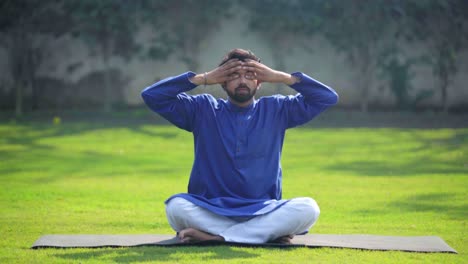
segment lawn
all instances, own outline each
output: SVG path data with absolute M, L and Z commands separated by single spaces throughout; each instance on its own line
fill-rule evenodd
M 46 234 L 135 234 L 150 233 L 173 234 L 165 219 L 164 200 L 172 194 L 185 191 L 193 157 L 192 135 L 171 126 L 146 123 L 64 121 L 55 125 L 50 121 L 0 122 L 0 263 L 101 263 L 124 262 L 191 263 L 340 263 L 466 263 L 468 259 L 467 219 L 468 213 L 468 129 L 337 128 L 313 127 L 291 129 L 287 134 L 283 151 L 283 196 L 288 199 L 297 196 L 310 196 L 315 198 L 321 207 L 321 217 L 311 233 L 328 234 L 438 235 L 457 250 L 459 254 L 433 254 L 321 248 L 274 249 L 229 247 L 225 246 L 209 247 L 164 248 L 154 247 L 87 249 L 48 249 L 34 250 L 28 249 L 39 236 Z

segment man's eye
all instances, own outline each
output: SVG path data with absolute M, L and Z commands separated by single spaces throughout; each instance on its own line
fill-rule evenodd
M 254 79 L 255 75 L 254 77 L 254 74 L 247 74 L 246 73 L 245 78 L 250 79 Z
M 239 76 L 239 74 L 233 73 L 235 74 L 231 74 L 230 77 L 233 78 L 238 78 Z

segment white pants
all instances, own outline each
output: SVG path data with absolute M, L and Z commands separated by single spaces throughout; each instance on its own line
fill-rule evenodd
M 264 243 L 284 236 L 305 233 L 317 220 L 320 214 L 320 210 L 317 204 L 313 199 L 305 197 L 292 199 L 287 203 L 279 208 L 269 213 L 251 218 L 231 218 L 215 214 L 180 197 L 177 197 L 170 200 L 166 206 L 166 212 L 169 223 L 173 229 L 177 232 L 187 228 L 192 228 L 212 234 L 222 236 L 225 240 L 230 242 L 253 243 Z

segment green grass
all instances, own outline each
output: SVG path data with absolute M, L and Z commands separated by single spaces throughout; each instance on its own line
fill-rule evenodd
M 74 122 L 55 125 L 49 122 L 0 123 L 0 263 L 101 263 L 124 262 L 201 263 L 209 261 L 220 263 L 411 263 L 466 263 L 468 254 L 467 226 L 468 212 L 468 129 L 434 129 L 302 128 L 288 131 L 283 152 L 284 197 L 311 196 L 319 202 L 322 214 L 312 233 L 406 235 L 438 235 L 458 251 L 459 255 L 368 251 L 345 249 L 273 249 L 228 247 L 224 246 L 210 247 L 164 248 L 155 247 L 87 249 L 48 249 L 34 250 L 28 249 L 38 237 L 45 234 L 132 234 L 149 233 L 172 234 L 164 213 L 164 200 L 172 194 L 185 191 L 193 157 L 192 135 L 167 125 L 156 125 Z

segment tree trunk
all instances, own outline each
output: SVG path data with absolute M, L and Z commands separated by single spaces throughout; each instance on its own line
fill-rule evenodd
M 104 38 L 102 44 L 102 56 L 104 68 L 103 74 L 104 88 L 104 94 L 103 111 L 106 113 L 110 113 L 112 110 L 112 97 L 113 99 L 112 92 L 110 71 L 109 60 L 110 56 L 109 43 L 107 38 Z
M 35 84 L 35 79 L 33 76 L 31 79 L 30 85 L 32 93 L 32 102 L 31 109 L 34 111 L 39 109 L 38 99 L 38 95 L 37 86 Z
M 441 102 L 442 112 L 447 113 L 448 113 L 448 106 L 447 97 L 448 91 L 447 93 L 448 85 L 448 76 L 441 76 Z
M 290 39 L 282 35 L 280 36 L 276 34 L 270 35 L 273 33 L 268 33 L 268 38 L 272 40 L 270 43 L 271 53 L 272 51 L 273 65 L 275 70 L 284 71 L 286 71 L 286 67 L 285 58 L 287 51 L 289 51 L 289 42 L 286 40 Z M 274 84 L 275 89 L 274 87 L 276 93 L 280 94 L 282 89 L 284 85 L 280 83 L 275 83 L 277 84 Z
M 196 72 L 198 71 L 200 66 L 196 55 L 194 54 L 199 54 L 200 48 L 199 48 L 201 40 L 195 33 L 195 35 L 191 35 L 186 37 L 185 41 L 182 43 L 182 47 L 181 51 L 182 55 L 182 59 L 188 68 L 188 70 Z M 194 34 L 195 30 L 194 31 L 189 34 Z
M 360 66 L 360 76 L 358 76 L 358 83 L 360 86 L 360 108 L 361 112 L 367 113 L 368 111 L 369 99 L 369 91 L 371 75 L 370 68 L 370 60 L 369 51 L 368 49 L 364 49 L 358 52 L 362 55 L 360 56 L 356 56 L 361 58 L 361 60 L 357 62 Z
M 40 52 L 31 45 L 33 45 L 32 40 L 28 42 L 31 44 L 27 47 L 28 51 L 28 58 L 27 73 L 28 83 L 30 87 L 32 93 L 32 97 L 31 108 L 34 112 L 34 110 L 38 110 L 38 93 L 36 83 L 36 72 L 39 66 L 39 57 L 38 52 Z
M 24 48 L 27 42 L 23 33 L 21 29 L 17 29 L 13 32 L 13 36 L 10 43 L 10 50 L 9 55 L 10 65 L 12 72 L 12 76 L 14 81 L 15 95 L 15 116 L 19 117 L 23 115 L 23 101 L 25 80 L 25 56 L 27 56 L 27 52 Z
M 198 71 L 199 67 L 199 65 L 196 59 L 195 59 L 190 58 L 186 60 L 186 64 L 189 70 L 196 72 Z
M 112 97 L 111 80 L 109 67 L 108 58 L 104 58 L 104 61 L 105 69 L 103 73 L 104 83 L 104 112 L 109 113 L 112 111 Z
M 367 84 L 363 82 L 362 84 L 361 91 L 361 95 L 360 108 L 361 112 L 366 113 L 368 112 L 368 94 L 367 96 L 368 90 L 368 86 Z
M 22 107 L 23 101 L 23 86 L 20 82 L 16 81 L 15 84 L 16 95 L 15 106 L 15 116 L 17 117 L 21 117 L 23 113 L 23 105 Z

